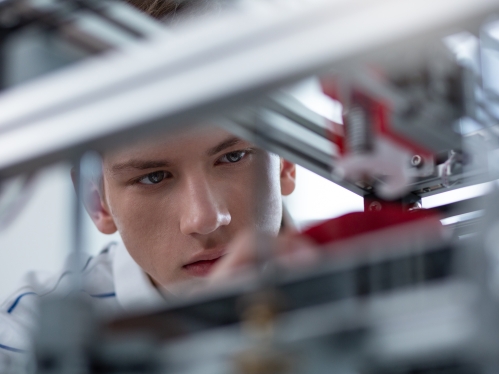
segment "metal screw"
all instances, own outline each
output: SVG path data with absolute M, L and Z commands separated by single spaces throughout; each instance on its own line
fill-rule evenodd
M 423 162 L 423 160 L 421 156 L 419 155 L 414 155 L 413 157 L 412 155 L 411 162 L 410 160 L 412 166 L 417 167 L 421 166 Z
M 374 201 L 370 203 L 368 208 L 370 212 L 371 211 L 381 211 L 382 209 L 382 205 L 378 201 Z

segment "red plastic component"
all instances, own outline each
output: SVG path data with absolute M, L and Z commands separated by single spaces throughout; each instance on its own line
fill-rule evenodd
M 373 136 L 380 134 L 392 140 L 412 153 L 431 158 L 432 152 L 419 144 L 417 144 L 392 129 L 391 122 L 391 115 L 392 109 L 390 103 L 385 100 L 375 98 L 360 89 L 353 87 L 350 98 L 350 105 L 359 104 L 366 110 L 372 124 L 371 132 Z M 345 98 L 341 98 L 340 85 L 337 76 L 322 77 L 321 82 L 322 89 L 325 94 L 335 100 L 343 103 Z M 345 146 L 344 131 L 339 132 L 336 130 L 339 125 L 332 123 L 330 127 L 332 135 L 331 141 L 339 147 L 341 154 L 345 155 L 348 151 Z M 382 72 L 379 70 L 373 70 L 371 71 L 382 78 Z M 347 127 L 348 125 L 344 119 L 344 123 Z
M 356 212 L 347 214 L 324 222 L 309 228 L 300 234 L 320 245 L 327 244 L 356 237 L 363 234 L 373 233 L 388 228 L 394 228 L 399 225 L 418 222 L 425 220 L 438 229 L 442 227 L 440 220 L 440 216 L 437 212 L 430 210 L 426 210 L 402 211 L 401 207 L 397 205 L 389 205 L 383 207 L 383 211 L 365 212 Z

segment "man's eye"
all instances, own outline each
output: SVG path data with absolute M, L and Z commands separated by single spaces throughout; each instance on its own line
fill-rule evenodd
M 246 155 L 246 151 L 235 151 L 226 154 L 219 159 L 219 162 L 224 163 L 235 163 L 239 161 Z
M 150 173 L 140 179 L 139 182 L 142 184 L 150 185 L 159 183 L 164 180 L 167 176 L 167 172 L 163 171 L 155 171 L 157 172 Z

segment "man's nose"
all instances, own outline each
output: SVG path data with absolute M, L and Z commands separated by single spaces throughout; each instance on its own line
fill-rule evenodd
M 180 229 L 184 235 L 199 234 L 205 235 L 213 232 L 221 226 L 227 225 L 231 222 L 231 217 L 224 200 L 218 197 L 207 179 L 197 177 L 187 180 L 185 188 L 186 192 L 182 199 Z

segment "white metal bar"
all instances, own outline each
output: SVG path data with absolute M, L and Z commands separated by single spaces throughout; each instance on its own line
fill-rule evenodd
M 484 18 L 499 6 L 496 0 L 324 0 L 296 6 L 280 7 L 275 3 L 263 4 L 259 3 L 218 18 L 210 18 L 176 31 L 175 38 L 162 36 L 143 44 L 93 60 L 4 93 L 0 98 L 0 175 L 11 175 L 37 167 L 43 163 L 66 157 L 77 147 L 94 146 L 119 134 L 130 134 L 142 125 L 141 131 L 163 128 L 219 111 L 270 89 L 349 59 L 364 56 L 367 52 L 422 36 L 434 36 Z

